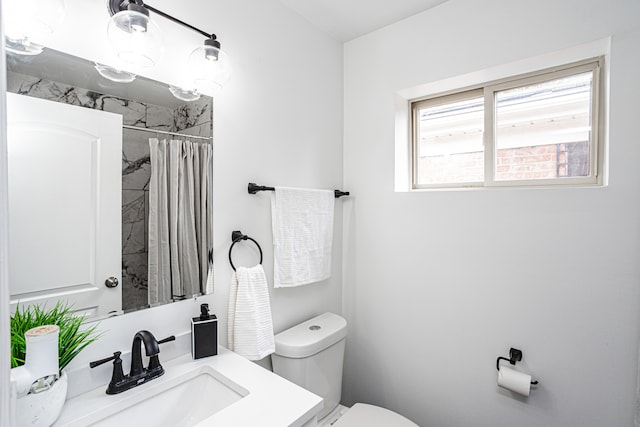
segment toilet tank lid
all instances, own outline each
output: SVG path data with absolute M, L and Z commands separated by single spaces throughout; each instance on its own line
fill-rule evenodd
M 336 314 L 327 312 L 288 329 L 280 333 L 275 336 L 275 353 L 280 356 L 292 358 L 301 358 L 311 356 L 327 348 L 345 338 L 347 333 L 346 319 Z

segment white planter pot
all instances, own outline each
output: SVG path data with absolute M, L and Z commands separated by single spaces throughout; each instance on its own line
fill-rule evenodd
M 16 400 L 15 417 L 17 427 L 27 426 L 32 427 L 49 427 L 53 424 L 60 414 L 66 400 L 68 380 L 66 373 L 63 371 L 61 376 L 53 385 L 50 389 L 36 394 L 30 394 Z

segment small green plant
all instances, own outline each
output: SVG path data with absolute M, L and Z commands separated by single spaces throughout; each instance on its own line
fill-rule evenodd
M 78 316 L 72 312 L 70 306 L 58 301 L 53 308 L 48 310 L 38 305 L 23 306 L 21 310 L 19 305 L 10 320 L 11 336 L 11 368 L 17 367 L 25 363 L 26 344 L 25 333 L 30 329 L 44 325 L 56 325 L 60 327 L 59 338 L 59 367 L 60 371 L 69 364 L 71 360 L 90 344 L 98 339 L 102 334 L 96 333 L 97 323 L 81 331 L 81 325 L 84 320 L 84 316 Z

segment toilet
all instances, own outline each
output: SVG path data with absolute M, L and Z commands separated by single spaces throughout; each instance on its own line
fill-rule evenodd
M 323 407 L 318 415 L 318 426 L 349 427 L 417 427 L 417 424 L 394 412 L 377 406 L 359 403 L 349 409 L 340 406 L 344 354 L 347 326 L 345 318 L 333 313 L 325 313 L 275 335 L 276 350 L 272 357 L 273 368 L 274 372 L 323 398 Z

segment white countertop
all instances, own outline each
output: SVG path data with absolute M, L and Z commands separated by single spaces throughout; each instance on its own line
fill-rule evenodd
M 221 427 L 283 427 L 287 426 L 298 427 L 303 426 L 315 417 L 322 407 L 322 398 L 239 356 L 223 347 L 219 347 L 218 355 L 193 361 L 189 354 L 162 363 L 166 373 L 158 378 L 119 394 L 109 396 L 105 392 L 107 384 L 68 400 L 65 405 L 61 414 L 54 426 L 58 427 L 85 426 L 100 418 L 100 414 L 111 407 L 116 408 L 141 400 L 153 390 L 175 380 L 186 372 L 198 367 L 207 365 L 230 380 L 248 391 L 247 395 L 197 424 L 200 427 L 212 426 Z

